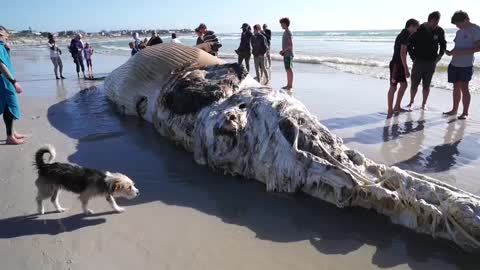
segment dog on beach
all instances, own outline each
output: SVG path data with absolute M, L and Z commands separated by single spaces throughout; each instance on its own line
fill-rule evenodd
M 78 194 L 85 214 L 93 214 L 93 211 L 88 208 L 88 203 L 91 198 L 99 196 L 104 196 L 114 210 L 119 213 L 124 211 L 124 208 L 119 207 L 115 201 L 115 197 L 124 197 L 128 199 L 132 199 L 138 196 L 140 192 L 134 185 L 133 181 L 123 174 L 117 173 L 104 172 L 64 163 L 52 163 L 57 153 L 52 145 L 47 145 L 40 148 L 35 155 L 35 162 L 38 172 L 38 177 L 35 183 L 38 189 L 38 193 L 36 198 L 39 214 L 44 214 L 43 201 L 49 198 L 58 212 L 62 212 L 67 211 L 59 205 L 59 192 L 63 189 Z M 46 163 L 44 159 L 45 154 L 50 154 Z

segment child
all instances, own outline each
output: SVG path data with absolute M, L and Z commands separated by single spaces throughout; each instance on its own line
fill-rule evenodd
M 130 42 L 129 45 L 129 46 L 131 50 L 131 56 L 133 56 L 139 51 L 135 46 L 134 42 Z
M 388 93 L 388 111 L 387 118 L 391 118 L 395 114 L 410 111 L 401 108 L 401 102 L 406 89 L 408 88 L 407 80 L 410 76 L 410 73 L 407 60 L 407 52 L 411 35 L 415 33 L 420 26 L 418 21 L 414 19 L 409 19 L 406 23 L 405 27 L 397 37 L 396 37 L 394 45 L 394 51 L 392 59 L 390 63 L 390 87 Z M 398 90 L 396 103 L 394 107 L 395 95 Z M 401 86 L 397 89 L 398 83 Z
M 92 60 L 92 56 L 94 51 L 92 47 L 91 47 L 89 43 L 86 43 L 85 46 L 84 51 L 84 55 L 86 62 L 87 66 L 87 70 L 89 74 L 89 77 L 93 78 L 93 71 Z

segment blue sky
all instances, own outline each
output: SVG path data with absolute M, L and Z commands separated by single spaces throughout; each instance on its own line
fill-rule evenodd
M 398 0 L 394 2 L 390 0 L 329 0 L 325 1 L 303 0 L 262 0 L 222 1 L 204 0 L 194 1 L 178 0 L 174 1 L 148 0 L 80 0 L 76 1 L 68 0 L 6 0 L 2 5 L 1 25 L 17 30 L 27 29 L 30 25 L 36 31 L 58 31 L 63 29 L 94 31 L 115 29 L 170 28 L 195 28 L 199 22 L 204 22 L 212 29 L 218 32 L 238 32 L 241 24 L 245 22 L 252 24 L 259 23 L 268 23 L 273 30 L 280 30 L 278 19 L 284 16 L 291 17 L 293 30 L 354 30 L 377 29 L 398 29 L 403 27 L 405 21 L 411 17 L 424 21 L 430 11 L 439 10 L 444 16 L 441 25 L 451 29 L 450 18 L 454 10 L 463 9 L 469 13 L 472 21 L 480 23 L 480 0 Z

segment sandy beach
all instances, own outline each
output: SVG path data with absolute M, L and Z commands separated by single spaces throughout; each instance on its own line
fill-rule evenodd
M 122 116 L 115 112 L 102 91 L 102 82 L 78 80 L 70 56 L 63 56 L 66 81 L 53 80 L 53 68 L 45 51 L 24 48 L 12 54 L 18 81 L 25 87 L 20 99 L 23 117 L 16 125 L 17 130 L 30 136 L 27 144 L 20 146 L 0 146 L 0 255 L 3 269 L 311 269 L 479 269 L 480 260 L 449 243 L 418 234 L 391 224 L 388 220 L 373 212 L 355 209 L 339 209 L 332 205 L 300 195 L 268 194 L 262 184 L 239 177 L 227 177 L 210 171 L 205 167 L 195 164 L 191 155 L 159 136 L 151 125 L 135 118 Z M 451 91 L 432 89 L 428 112 L 417 110 L 387 121 L 385 112 L 388 81 L 344 73 L 321 65 L 295 64 L 295 94 L 324 125 L 343 138 L 349 147 L 359 150 L 376 161 L 423 173 L 478 195 L 480 191 L 478 180 L 480 159 L 480 110 L 476 105 L 478 96 L 474 94 L 470 120 L 462 122 L 443 117 L 440 112 L 451 109 Z M 94 168 L 125 173 L 135 180 L 142 196 L 132 201 L 118 200 L 128 210 L 122 214 L 112 214 L 104 199 L 95 200 L 91 206 L 98 214 L 87 217 L 81 214 L 80 204 L 73 194 L 63 193 L 60 201 L 70 211 L 60 214 L 50 212 L 44 216 L 35 216 L 35 171 L 32 165 L 34 152 L 44 143 L 53 144 L 57 150 L 57 160 Z M 96 54 L 94 60 L 95 73 L 102 77 L 128 59 L 121 55 Z M 271 85 L 278 90 L 286 80 L 281 62 L 274 62 Z M 0 133 L 5 133 L 2 123 Z M 54 208 L 46 204 L 49 211 Z

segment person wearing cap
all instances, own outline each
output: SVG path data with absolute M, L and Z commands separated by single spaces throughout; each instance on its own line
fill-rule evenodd
M 222 45 L 219 41 L 214 32 L 215 31 L 208 30 L 207 26 L 203 23 L 201 23 L 196 30 L 198 30 L 198 34 L 197 45 L 199 45 L 205 43 L 209 43 L 210 45 L 209 53 L 214 56 L 218 56 L 218 52 Z
M 262 27 L 258 24 L 254 26 L 254 34 L 251 39 L 252 53 L 254 57 L 254 62 L 257 79 L 258 82 L 268 84 L 269 78 L 268 72 L 265 65 L 265 55 L 268 49 L 268 45 L 266 37 L 262 33 Z M 265 78 L 265 81 L 263 82 L 262 78 Z
M 263 27 L 263 33 L 267 40 L 268 45 L 268 49 L 266 53 L 266 62 L 268 62 L 268 66 L 266 67 L 270 68 L 271 66 L 271 58 L 270 53 L 271 43 L 272 33 L 270 29 L 268 29 L 268 25 L 266 24 L 264 24 Z
M 159 36 L 155 30 L 154 29 L 151 33 L 151 37 L 146 44 L 146 46 L 152 46 L 154 45 L 163 43 L 163 41 L 160 36 Z
M 63 75 L 63 64 L 60 56 L 62 52 L 58 47 L 56 44 L 55 38 L 54 38 L 53 34 L 49 33 L 48 36 L 49 41 L 48 42 L 49 54 L 50 52 L 50 58 L 54 66 L 54 73 L 57 80 L 66 78 Z M 60 72 L 60 78 L 58 75 L 58 69 Z
M 0 25 L 0 114 L 2 114 L 4 122 L 6 126 L 6 131 L 7 135 L 6 144 L 13 145 L 18 145 L 24 143 L 25 136 L 18 133 L 13 130 L 13 122 L 20 119 L 20 109 L 17 95 L 23 92 L 21 85 L 15 80 L 15 74 L 10 56 L 10 49 L 8 44 L 6 43 L 9 37 L 9 31 L 4 27 Z
M 81 34 L 77 34 L 73 40 L 72 38 L 69 48 L 71 54 L 75 64 L 76 64 L 76 69 L 78 78 L 80 78 L 80 68 L 81 68 L 84 78 L 86 78 L 85 72 L 85 68 L 83 60 L 83 54 L 82 54 L 84 47 Z
M 244 60 L 247 71 L 250 71 L 250 65 L 251 49 L 250 42 L 251 44 L 251 39 L 253 35 L 250 27 L 247 23 L 243 23 L 241 27 L 242 31 L 241 37 L 240 44 L 238 48 L 235 52 L 237 53 L 238 57 L 238 64 L 241 66 Z

